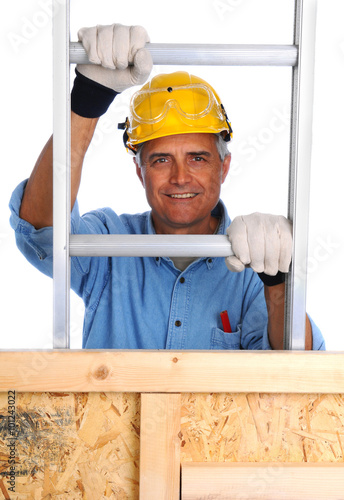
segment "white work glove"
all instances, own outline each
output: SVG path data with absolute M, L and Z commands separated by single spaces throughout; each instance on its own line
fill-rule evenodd
M 229 271 L 240 272 L 247 266 L 251 267 L 256 273 L 263 273 L 270 276 L 275 276 L 278 272 L 287 273 L 291 262 L 292 250 L 292 223 L 284 217 L 267 214 L 255 213 L 249 215 L 235 217 L 227 230 L 228 237 L 235 255 L 227 257 L 225 261 Z
M 83 75 L 96 82 L 117 92 L 121 92 L 126 89 L 132 86 L 143 84 L 148 78 L 152 69 L 152 58 L 150 52 L 144 48 L 146 43 L 150 41 L 146 30 L 140 26 L 126 26 L 118 24 L 103 26 L 97 26 L 89 28 L 81 28 L 78 33 L 78 39 L 81 41 L 90 61 L 94 65 L 82 65 L 78 64 L 76 69 Z

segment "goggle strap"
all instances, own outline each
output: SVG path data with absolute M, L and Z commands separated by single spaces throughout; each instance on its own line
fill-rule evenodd
M 121 130 L 124 130 L 123 137 L 123 142 L 125 147 L 130 150 L 131 150 L 135 155 L 137 151 L 131 147 L 128 143 L 128 141 L 129 137 L 127 132 L 128 126 L 128 117 L 127 117 L 125 122 L 119 123 L 117 128 Z
M 227 142 L 230 142 L 231 139 L 233 134 L 233 131 L 230 123 L 225 109 L 222 103 L 221 104 L 221 108 L 224 114 L 225 118 L 228 128 L 228 133 L 224 136 L 224 140 Z
M 128 118 L 126 118 L 126 121 L 121 123 L 118 123 L 118 127 L 117 128 L 121 130 L 126 130 L 127 127 L 126 126 Z

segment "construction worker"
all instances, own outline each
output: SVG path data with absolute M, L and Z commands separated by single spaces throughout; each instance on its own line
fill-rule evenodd
M 84 158 L 100 116 L 104 114 L 118 93 L 134 85 L 143 84 L 149 76 L 152 68 L 151 56 L 145 46 L 149 39 L 144 27 L 115 25 L 80 29 L 79 37 L 93 65 L 78 65 L 72 93 L 71 134 L 71 233 L 126 234 L 228 234 L 235 255 L 227 258 L 168 258 L 154 257 L 136 258 L 72 257 L 71 286 L 85 302 L 83 348 L 146 349 L 283 349 L 284 278 L 290 264 L 292 248 L 292 224 L 284 217 L 257 213 L 236 218 L 231 222 L 224 204 L 220 199 L 220 189 L 229 171 L 231 158 L 227 145 L 233 133 L 224 107 L 214 89 L 202 79 L 182 72 L 156 76 L 132 96 L 129 116 L 123 125 L 125 145 L 134 156 L 137 174 L 144 188 L 151 211 L 137 215 L 119 215 L 107 208 L 88 213 L 81 217 L 78 211 L 77 196 Z M 11 224 L 15 231 L 18 247 L 32 264 L 45 274 L 52 276 L 52 137 L 43 150 L 29 179 L 18 186 L 11 197 Z M 312 320 L 306 317 L 306 349 L 325 349 L 322 335 Z

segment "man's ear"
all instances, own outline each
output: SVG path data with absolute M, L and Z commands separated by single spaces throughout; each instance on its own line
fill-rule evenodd
M 225 180 L 229 171 L 231 160 L 231 154 L 229 153 L 225 158 L 222 165 L 222 182 L 223 184 Z
M 144 187 L 145 187 L 144 182 L 143 176 L 142 174 L 142 170 L 138 164 L 138 163 L 136 159 L 137 158 L 133 158 L 134 164 L 135 162 L 137 176 L 138 176 L 143 186 Z

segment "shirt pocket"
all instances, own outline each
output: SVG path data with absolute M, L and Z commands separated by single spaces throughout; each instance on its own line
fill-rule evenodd
M 211 349 L 216 350 L 241 350 L 241 325 L 238 325 L 237 330 L 234 332 L 229 333 L 225 332 L 219 328 L 212 328 L 211 345 Z

